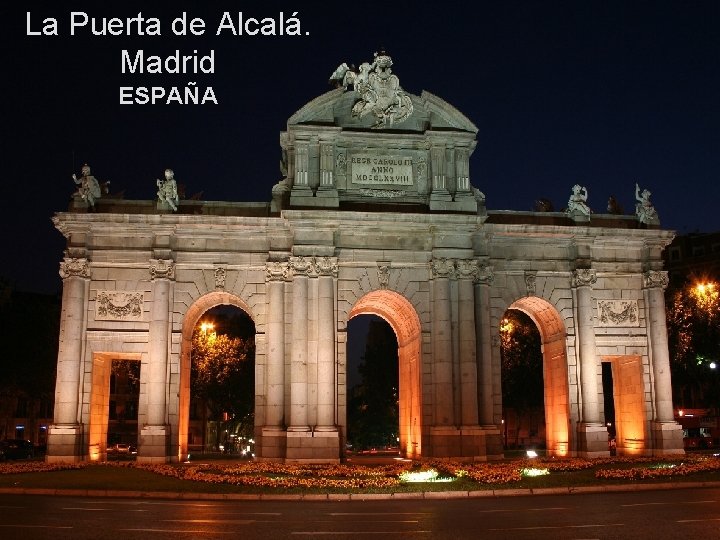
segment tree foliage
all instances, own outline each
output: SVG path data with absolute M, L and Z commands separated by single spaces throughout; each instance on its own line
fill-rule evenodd
M 508 310 L 501 324 L 500 332 L 502 376 L 502 395 L 504 407 L 514 409 L 519 416 L 533 408 L 542 407 L 544 403 L 543 368 L 543 360 L 541 350 L 540 335 L 533 321 L 525 314 L 516 310 Z
M 240 419 L 252 416 L 254 409 L 254 367 L 255 347 L 253 338 L 244 338 L 210 332 L 204 332 L 197 327 L 193 333 L 191 385 L 193 395 L 204 400 L 213 419 L 219 420 L 224 413 Z
M 390 445 L 395 445 L 398 431 L 398 393 L 399 385 L 398 346 L 394 331 L 386 322 L 374 320 L 370 322 L 365 351 L 359 370 L 362 382 L 352 388 L 348 406 L 348 437 L 355 448 L 360 449 Z
M 685 407 L 716 407 L 720 405 L 718 374 L 720 367 L 710 368 L 711 363 L 720 364 L 720 302 L 718 286 L 711 282 L 698 285 L 687 285 L 667 292 L 668 299 L 666 309 L 669 351 L 670 353 L 674 400 L 676 404 Z

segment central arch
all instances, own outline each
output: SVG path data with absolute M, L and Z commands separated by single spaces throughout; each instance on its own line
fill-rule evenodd
M 191 305 L 184 317 L 182 327 L 180 363 L 179 397 L 178 412 L 178 458 L 181 462 L 186 460 L 188 456 L 188 441 L 190 410 L 191 356 L 193 330 L 202 316 L 211 308 L 222 305 L 228 305 L 237 307 L 246 313 L 256 325 L 257 334 L 257 322 L 247 303 L 240 298 L 227 292 L 215 291 L 203 296 Z
M 405 457 L 417 458 L 421 456 L 421 365 L 421 326 L 416 310 L 408 300 L 398 293 L 387 290 L 379 290 L 368 293 L 358 300 L 349 313 L 348 320 L 363 314 L 373 314 L 385 320 L 392 328 L 395 333 L 398 344 L 399 386 L 399 405 L 398 403 L 400 450 Z
M 546 436 L 546 447 L 549 455 L 565 456 L 570 453 L 572 447 L 570 424 L 570 407 L 568 377 L 568 366 L 566 350 L 566 329 L 558 312 L 548 301 L 530 295 L 515 301 L 508 309 L 521 311 L 531 318 L 539 330 L 543 360 L 543 372 Z

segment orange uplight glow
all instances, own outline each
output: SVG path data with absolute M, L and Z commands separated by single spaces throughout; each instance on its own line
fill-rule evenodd
M 212 323 L 206 322 L 202 322 L 200 326 L 201 331 L 205 334 L 214 330 L 214 324 Z

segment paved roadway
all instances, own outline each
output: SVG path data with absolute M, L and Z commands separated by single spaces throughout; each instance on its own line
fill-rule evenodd
M 579 539 L 650 538 L 654 540 L 687 538 L 707 540 L 720 538 L 720 488 L 594 494 L 552 495 L 444 500 L 366 501 L 192 501 L 77 497 L 0 494 L 0 538 L 4 540 L 63 539 L 121 540 L 206 539 L 234 538 L 271 540 L 276 539 L 331 538 L 354 539 L 382 538 L 405 539 Z

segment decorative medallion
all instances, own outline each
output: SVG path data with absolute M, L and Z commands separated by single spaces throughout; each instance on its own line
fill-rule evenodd
M 378 279 L 381 289 L 387 289 L 389 285 L 390 273 L 390 261 L 377 261 L 378 270 L 377 271 L 378 275 Z
M 359 191 L 360 195 L 368 197 L 383 198 L 389 198 L 402 197 L 406 195 L 406 191 L 402 190 L 392 190 L 370 189 L 360 189 Z
M 638 304 L 636 300 L 598 300 L 598 318 L 601 326 L 610 327 L 616 327 L 639 326 L 638 308 Z
M 138 321 L 142 320 L 144 297 L 144 292 L 98 291 L 96 295 L 95 312 L 95 320 Z
M 226 273 L 226 269 L 222 267 L 217 267 L 214 272 L 215 280 L 215 288 L 218 290 L 225 290 Z
M 525 271 L 525 276 L 526 292 L 527 296 L 536 296 L 536 282 L 537 272 L 533 271 Z

